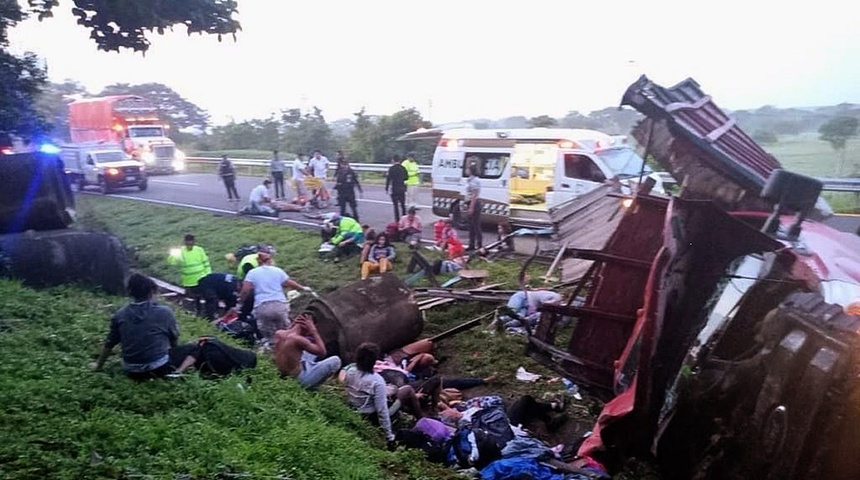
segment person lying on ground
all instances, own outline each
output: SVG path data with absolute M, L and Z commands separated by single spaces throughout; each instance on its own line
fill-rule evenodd
M 385 360 L 389 361 L 393 364 L 401 368 L 408 373 L 420 374 L 436 366 L 439 362 L 432 354 L 435 349 L 435 344 L 429 339 L 422 339 L 391 351 L 385 356 Z M 426 377 L 432 376 L 432 372 L 430 375 L 423 375 Z
M 157 290 L 156 284 L 148 277 L 135 273 L 130 276 L 127 285 L 127 290 L 133 301 L 120 308 L 111 318 L 109 331 L 98 359 L 89 366 L 95 371 L 101 370 L 115 345 L 121 345 L 122 353 L 122 369 L 131 379 L 140 380 L 162 377 L 171 373 L 181 373 L 195 363 L 196 359 L 190 355 L 177 358 L 174 351 L 177 346 L 179 331 L 174 314 L 167 306 L 154 301 L 153 297 Z
M 364 342 L 356 350 L 355 363 L 347 366 L 339 375 L 339 379 L 345 386 L 348 404 L 369 421 L 381 427 L 390 446 L 392 445 L 395 437 L 391 425 L 387 389 L 385 381 L 380 375 L 374 372 L 374 366 L 380 354 L 377 344 Z
M 544 422 L 548 429 L 554 431 L 568 418 L 564 413 L 565 404 L 562 398 L 548 402 L 540 402 L 530 395 L 523 395 L 514 402 L 505 410 L 511 425 L 522 428 L 536 420 Z M 496 395 L 475 397 L 452 405 L 439 404 L 439 417 L 445 423 L 452 426 L 459 426 L 470 423 L 476 413 L 484 409 L 500 407 L 504 409 L 505 405 L 501 397 Z
M 368 278 L 371 273 L 378 273 L 382 274 L 388 271 L 392 268 L 392 263 L 396 255 L 395 249 L 390 243 L 388 237 L 385 233 L 380 233 L 376 238 L 368 253 L 367 257 L 361 265 L 361 279 L 364 280 Z
M 535 327 L 540 317 L 539 308 L 544 305 L 556 304 L 560 303 L 562 299 L 562 295 L 554 291 L 542 289 L 538 289 L 532 290 L 527 287 L 513 294 L 508 301 L 506 307 L 512 311 L 521 318 L 529 322 L 529 327 Z M 520 326 L 521 322 L 517 319 L 505 320 L 505 326 L 509 328 Z
M 312 318 L 305 314 L 296 317 L 289 329 L 280 330 L 275 333 L 274 361 L 282 377 L 296 377 L 299 384 L 308 389 L 312 389 L 323 383 L 326 379 L 338 372 L 341 367 L 341 361 L 339 357 L 333 356 L 318 361 L 326 355 L 326 348 Z

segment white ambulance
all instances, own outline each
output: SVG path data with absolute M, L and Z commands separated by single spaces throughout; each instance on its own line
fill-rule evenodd
M 451 216 L 459 226 L 465 223 L 460 212 L 465 211 L 465 189 L 471 164 L 476 164 L 481 183 L 482 217 L 487 222 L 499 223 L 507 221 L 514 225 L 539 225 L 549 223 L 548 209 L 594 189 L 608 180 L 618 179 L 625 188 L 647 176 L 655 180 L 654 192 L 662 192 L 662 183 L 632 147 L 627 144 L 624 137 L 612 136 L 594 130 L 534 128 L 530 129 L 489 129 L 456 128 L 417 131 L 403 136 L 402 140 L 412 140 L 438 138 L 432 166 L 432 198 L 433 214 L 444 217 Z

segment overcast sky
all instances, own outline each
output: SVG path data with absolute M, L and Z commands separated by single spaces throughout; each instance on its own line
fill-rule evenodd
M 51 80 L 76 79 L 95 93 L 107 84 L 159 82 L 169 86 L 210 113 L 215 124 L 264 117 L 283 108 L 319 106 L 328 120 L 349 117 L 364 105 L 371 114 L 387 114 L 412 105 L 436 123 L 517 115 L 563 115 L 570 110 L 589 111 L 617 104 L 626 87 L 642 73 L 667 86 L 692 76 L 723 108 L 754 108 L 767 104 L 783 107 L 827 105 L 844 102 L 860 103 L 860 23 L 844 2 L 821 0 L 815 2 L 739 1 L 531 1 L 438 0 L 430 2 L 357 0 L 238 0 L 242 29 L 236 40 L 186 35 L 183 29 L 151 38 L 152 46 L 146 57 L 134 52 L 108 53 L 97 51 L 86 30 L 75 24 L 69 0 L 62 0 L 53 20 L 27 20 L 10 33 L 14 52 L 32 51 L 46 59 Z

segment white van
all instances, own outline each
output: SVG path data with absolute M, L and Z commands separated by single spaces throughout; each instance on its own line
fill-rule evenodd
M 400 137 L 405 140 L 430 139 L 434 134 L 439 138 L 432 163 L 432 195 L 433 214 L 444 217 L 451 216 L 458 225 L 464 223 L 460 212 L 464 210 L 465 187 L 470 165 L 477 165 L 481 184 L 482 215 L 487 222 L 498 223 L 508 221 L 515 225 L 540 225 L 549 223 L 548 209 L 594 189 L 609 179 L 617 178 L 628 188 L 642 176 L 649 176 L 655 180 L 654 192 L 662 192 L 662 183 L 623 137 L 611 136 L 594 130 L 537 128 L 529 129 L 485 129 L 458 128 L 442 131 L 419 131 Z
M 95 143 L 97 144 L 73 144 L 61 146 L 61 157 L 65 165 L 66 174 L 70 176 L 71 183 L 81 191 L 90 186 L 96 187 L 104 194 L 123 187 L 136 187 L 141 191 L 146 190 L 148 185 L 146 170 L 143 163 L 133 159 L 125 152 L 117 146 L 110 144 Z

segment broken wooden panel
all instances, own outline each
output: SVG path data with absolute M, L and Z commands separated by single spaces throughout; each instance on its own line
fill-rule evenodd
M 567 203 L 551 213 L 559 231 L 560 242 L 568 244 L 563 255 L 581 262 L 577 268 L 587 268 L 574 297 L 581 291 L 586 295 L 581 305 L 542 306 L 543 317 L 530 341 L 533 357 L 581 383 L 611 390 L 615 362 L 620 356 L 631 335 L 637 312 L 641 305 L 650 266 L 663 241 L 663 224 L 669 199 L 649 196 L 623 197 L 606 187 Z M 577 320 L 568 344 L 564 348 L 554 345 L 558 323 L 566 315 Z
M 573 250 L 602 250 L 615 231 L 622 217 L 623 201 L 624 197 L 616 193 L 610 185 L 604 185 L 586 194 L 564 203 L 550 210 L 551 220 L 556 230 L 557 243 Z M 568 283 L 583 277 L 593 263 L 590 259 L 579 258 L 575 256 L 566 256 L 561 259 L 562 282 Z
M 360 344 L 366 342 L 376 343 L 383 353 L 403 346 L 416 340 L 423 330 L 423 321 L 410 289 L 394 273 L 387 273 L 380 276 L 352 283 L 322 297 L 312 300 L 305 309 L 313 317 L 321 336 L 326 344 L 329 355 L 339 355 L 345 363 L 353 362 L 355 352 Z

